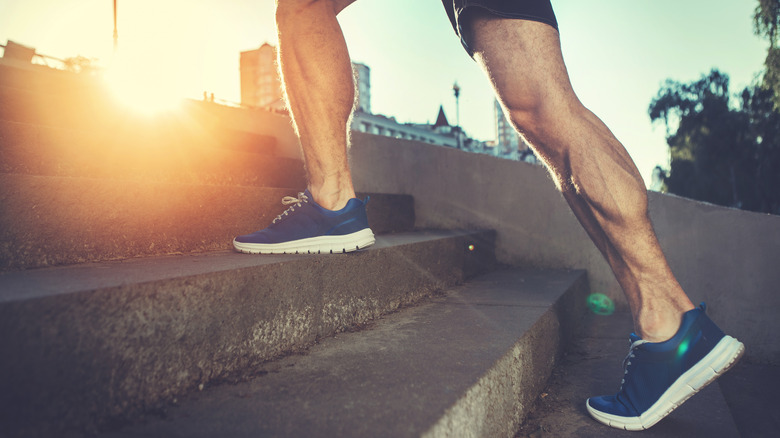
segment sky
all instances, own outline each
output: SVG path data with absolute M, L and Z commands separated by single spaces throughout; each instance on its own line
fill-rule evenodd
M 688 83 L 717 68 L 730 76 L 733 94 L 752 83 L 762 69 L 767 43 L 752 33 L 752 15 L 758 0 L 660 0 L 628 1 L 606 0 L 553 0 L 561 34 L 563 55 L 576 93 L 587 107 L 597 114 L 627 148 L 648 185 L 655 165 L 669 166 L 664 126 L 650 124 L 647 107 L 667 78 Z M 119 53 L 112 59 L 113 42 L 112 0 L 0 0 L 0 45 L 9 40 L 35 48 L 40 53 L 61 58 L 79 55 L 95 59 L 102 65 L 132 65 L 131 77 L 159 95 L 200 98 L 205 90 L 225 101 L 240 102 L 239 52 L 255 49 L 266 42 L 276 45 L 273 0 L 118 0 Z M 434 122 L 439 105 L 443 105 L 451 123 L 455 123 L 454 81 L 460 86 L 460 123 L 469 135 L 480 140 L 494 140 L 493 94 L 481 71 L 462 49 L 439 0 L 360 0 L 343 11 L 339 18 L 353 59 L 371 67 L 372 112 L 393 116 L 400 122 Z

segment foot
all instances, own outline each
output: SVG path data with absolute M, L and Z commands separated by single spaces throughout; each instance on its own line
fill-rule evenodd
M 327 210 L 316 203 L 308 190 L 296 197 L 286 197 L 281 201 L 290 207 L 280 215 L 266 228 L 251 234 L 236 237 L 233 242 L 235 249 L 242 253 L 263 254 L 302 253 L 342 253 L 354 251 L 372 245 L 375 241 L 374 235 L 368 225 L 365 206 L 367 201 L 362 201 L 356 198 L 351 199 L 343 209 L 336 211 Z
M 630 351 L 624 362 L 624 378 L 617 395 L 593 397 L 586 401 L 586 409 L 597 421 L 612 427 L 628 430 L 648 429 L 666 416 L 690 397 L 733 366 L 744 352 L 744 345 L 730 336 L 725 335 L 709 318 L 705 312 L 706 307 L 703 303 L 699 308 L 686 312 L 683 316 L 682 323 L 675 336 L 666 341 L 658 343 L 648 342 L 631 333 Z

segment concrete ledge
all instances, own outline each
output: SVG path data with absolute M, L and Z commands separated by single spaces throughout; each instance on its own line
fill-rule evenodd
M 254 437 L 277 436 L 398 437 L 440 436 L 511 437 L 550 373 L 560 348 L 560 339 L 566 336 L 559 323 L 565 303 L 571 299 L 584 301 L 587 285 L 582 271 L 528 271 L 506 270 L 481 276 L 425 304 L 384 317 L 367 330 L 343 334 L 325 340 L 302 356 L 293 356 L 259 367 L 258 377 L 246 383 L 213 387 L 179 400 L 178 407 L 169 407 L 165 419 L 155 419 L 103 436 L 122 437 Z
M 214 381 L 240 380 L 257 372 L 258 366 L 267 360 L 308 347 L 319 339 L 363 323 L 437 293 L 463 280 L 471 264 L 483 265 L 492 251 L 467 251 L 469 243 L 492 241 L 490 232 L 418 232 L 380 237 L 378 244 L 366 251 L 336 256 L 251 256 L 228 252 L 199 255 L 140 259 L 0 274 L 0 358 L 0 422 L 25 433 L 52 434 L 70 427 L 94 427 L 110 419 L 125 418 L 160 406 L 185 392 Z
M 54 71 L 49 72 L 25 70 L 0 65 L 0 119 L 66 126 L 80 125 L 85 126 L 98 126 L 103 122 L 119 116 L 118 105 L 110 99 L 110 95 L 105 88 L 100 88 L 97 78 Z
M 98 77 L 57 72 L 24 70 L 0 65 L 0 120 L 29 123 L 39 126 L 74 128 L 90 131 L 119 130 L 134 138 L 138 138 L 135 132 L 148 133 L 147 127 L 164 125 L 179 128 L 179 133 L 197 134 L 206 132 L 209 136 L 218 138 L 217 143 L 233 148 L 246 149 L 246 145 L 253 151 L 272 148 L 277 155 L 300 160 L 301 156 L 300 146 L 289 117 L 257 109 L 239 108 L 200 101 L 183 100 L 178 110 L 149 117 L 133 112 L 116 101 Z
M 155 182 L 0 174 L 0 271 L 144 256 L 206 251 L 232 248 L 232 239 L 237 235 L 249 233 L 265 227 L 286 208 L 281 202 L 282 197 L 296 195 L 302 188 L 286 189 L 240 186 L 192 185 Z M 375 233 L 381 233 L 410 230 L 414 222 L 413 201 L 407 196 L 374 194 L 367 208 L 370 224 Z
M 302 187 L 306 185 L 304 168 L 301 160 L 275 156 L 274 137 L 246 133 L 219 127 L 204 128 L 204 124 L 175 118 L 168 120 L 139 123 L 121 119 L 112 124 L 96 126 L 90 129 L 71 129 L 0 120 L 0 172 L 39 175 L 121 179 L 198 184 L 243 185 L 278 187 Z

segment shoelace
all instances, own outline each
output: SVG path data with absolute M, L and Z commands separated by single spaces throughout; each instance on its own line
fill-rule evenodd
M 625 383 L 625 378 L 628 373 L 628 368 L 631 364 L 631 359 L 635 357 L 634 351 L 641 345 L 648 342 L 640 339 L 632 343 L 629 351 L 623 362 L 624 374 L 623 378 L 621 381 L 621 386 L 619 391 L 622 391 L 622 388 Z
M 272 222 L 274 225 L 278 221 L 282 220 L 283 216 L 287 216 L 289 213 L 294 212 L 296 207 L 301 207 L 302 203 L 308 202 L 309 198 L 303 192 L 299 192 L 298 197 L 286 196 L 282 199 L 282 205 L 293 205 L 276 217 Z

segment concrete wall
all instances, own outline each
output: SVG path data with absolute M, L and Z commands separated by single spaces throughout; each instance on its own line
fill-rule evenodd
M 592 292 L 605 293 L 625 308 L 625 300 L 610 270 L 575 218 L 545 170 L 538 166 L 409 141 L 355 133 L 351 153 L 354 180 L 358 191 L 409 194 L 414 196 L 417 226 L 423 228 L 491 228 L 497 231 L 496 252 L 500 262 L 525 266 L 587 269 Z M 780 329 L 780 217 L 723 208 L 662 194 L 650 193 L 651 217 L 674 272 L 694 302 L 707 301 L 710 314 L 723 329 L 746 343 L 748 356 L 755 361 L 780 363 L 780 343 L 774 336 Z
M 232 128 L 238 131 L 271 136 L 276 139 L 276 155 L 283 157 L 297 159 L 302 159 L 299 143 L 289 116 L 270 112 L 265 110 L 232 107 L 195 101 L 191 101 L 188 106 L 207 112 L 209 120 L 216 125 Z

